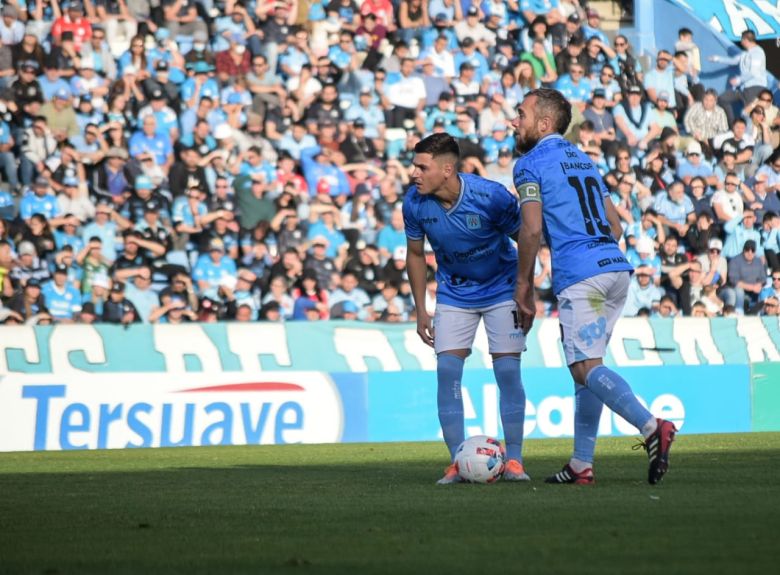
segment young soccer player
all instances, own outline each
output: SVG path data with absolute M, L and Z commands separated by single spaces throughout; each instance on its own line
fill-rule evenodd
M 403 211 L 407 241 L 407 269 L 417 310 L 417 332 L 423 341 L 434 348 L 437 355 L 438 413 L 444 439 L 452 460 L 438 484 L 458 483 L 460 479 L 454 459 L 456 449 L 464 439 L 464 412 L 461 389 L 464 361 L 470 353 L 478 323 L 484 318 L 495 375 L 500 391 L 500 412 L 505 438 L 508 462 L 504 474 L 504 480 L 517 481 L 529 480 L 521 462 L 526 397 L 520 376 L 520 355 L 525 346 L 525 336 L 519 326 L 516 305 L 513 299 L 517 266 L 517 251 L 509 237 L 515 237 L 520 226 L 519 207 L 515 197 L 502 185 L 480 177 L 458 172 L 459 148 L 455 139 L 445 133 L 438 133 L 421 140 L 415 147 L 413 184 L 404 198 Z M 433 321 L 425 309 L 426 271 L 424 244 L 426 237 L 434 251 L 437 263 L 437 301 Z
M 552 257 L 553 290 L 557 297 L 564 353 L 575 384 L 575 432 L 573 456 L 560 472 L 546 479 L 548 483 L 594 483 L 593 460 L 599 421 L 604 403 L 643 433 L 649 460 L 648 482 L 654 484 L 661 480 L 668 468 L 670 447 L 677 431 L 671 422 L 654 418 L 637 399 L 627 382 L 602 363 L 613 328 L 626 299 L 632 267 L 626 260 L 616 243 L 622 232 L 618 214 L 608 196 L 608 190 L 590 158 L 562 137 L 571 120 L 571 106 L 559 91 L 548 89 L 536 89 L 527 94 L 513 123 L 519 147 L 524 153 L 514 167 L 514 182 L 520 198 L 522 221 L 518 242 L 519 256 L 516 294 L 522 327 L 527 334 L 535 315 L 533 287 L 534 262 L 543 229 Z

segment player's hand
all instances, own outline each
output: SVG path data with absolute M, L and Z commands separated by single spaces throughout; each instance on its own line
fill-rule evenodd
M 525 334 L 529 333 L 536 315 L 534 297 L 534 290 L 530 283 L 526 281 L 518 281 L 515 289 L 514 300 L 516 304 L 520 322 L 520 326 Z
M 417 333 L 425 344 L 433 348 L 434 336 L 431 318 L 425 311 L 421 310 L 418 312 L 417 323 Z

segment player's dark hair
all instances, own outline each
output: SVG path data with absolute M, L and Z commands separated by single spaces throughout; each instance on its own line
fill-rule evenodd
M 571 105 L 561 92 L 557 90 L 548 88 L 537 88 L 529 92 L 525 97 L 536 96 L 536 102 L 535 109 L 537 117 L 548 115 L 553 119 L 554 125 L 554 131 L 562 135 L 566 132 L 571 121 L 572 116 Z
M 752 43 L 756 43 L 756 37 L 755 33 L 751 30 L 744 30 L 741 35 L 741 39 L 746 40 L 747 40 Z
M 452 136 L 446 133 L 435 133 L 419 141 L 414 148 L 414 152 L 418 154 L 429 154 L 434 158 L 441 156 L 448 155 L 454 156 L 457 160 L 460 156 L 460 152 L 458 143 Z
M 678 30 L 678 37 L 684 35 L 693 35 L 693 33 L 690 28 L 684 27 L 683 27 Z

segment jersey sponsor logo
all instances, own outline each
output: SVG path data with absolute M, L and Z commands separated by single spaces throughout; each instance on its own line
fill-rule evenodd
M 481 221 L 479 215 L 475 214 L 468 214 L 464 217 L 466 218 L 466 222 L 468 229 L 481 229 Z
M 540 192 L 539 185 L 535 183 L 526 183 L 521 185 L 517 188 L 519 196 L 521 201 L 532 200 L 540 200 Z
M 605 258 L 598 261 L 597 263 L 599 268 L 612 264 L 627 263 L 627 260 L 621 256 L 616 256 L 618 257 Z

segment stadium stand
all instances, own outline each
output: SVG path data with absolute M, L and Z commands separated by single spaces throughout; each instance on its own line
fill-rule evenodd
M 780 263 L 780 118 L 763 48 L 748 29 L 735 56 L 723 51 L 704 65 L 733 66 L 727 89 L 711 89 L 702 73 L 704 57 L 691 30 L 684 28 L 652 54 L 638 53 L 621 27 L 633 4 L 571 0 L 330 0 L 84 0 L 3 0 L 0 22 L 0 310 L 1 323 L 278 321 L 293 320 L 407 321 L 415 317 L 405 267 L 405 241 L 399 208 L 410 178 L 414 144 L 430 133 L 446 132 L 459 139 L 463 171 L 490 177 L 511 188 L 515 105 L 535 86 L 557 87 L 575 104 L 568 136 L 599 165 L 624 225 L 623 248 L 639 272 L 633 281 L 631 315 L 778 315 Z M 544 297 L 552 271 L 542 259 L 537 264 L 537 286 Z M 541 297 L 539 316 L 557 314 L 550 298 Z M 430 254 L 430 299 L 435 300 L 435 261 Z

